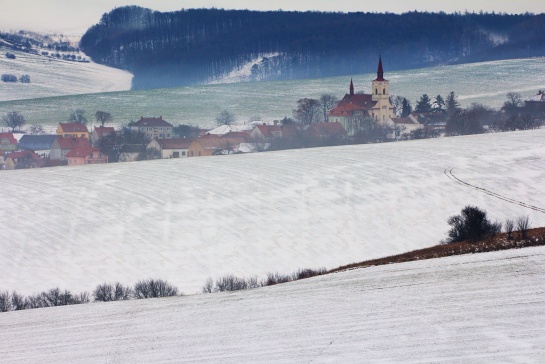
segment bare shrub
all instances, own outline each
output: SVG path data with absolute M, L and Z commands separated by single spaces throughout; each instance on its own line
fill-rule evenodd
M 27 308 L 27 304 L 26 300 L 24 296 L 19 294 L 15 291 L 14 290 L 11 297 L 12 301 L 12 306 L 13 310 L 17 311 L 19 310 L 23 310 Z
M 114 289 L 112 285 L 110 284 L 104 283 L 106 284 L 101 284 L 97 286 L 93 292 L 93 300 L 96 302 L 104 302 L 113 301 L 114 299 Z
M 288 275 L 282 275 L 278 273 L 268 273 L 266 278 L 262 283 L 263 286 L 269 286 L 278 284 L 282 283 L 286 283 L 292 281 L 292 277 Z
M 118 301 L 119 300 L 128 300 L 132 298 L 133 294 L 132 288 L 128 286 L 125 286 L 118 282 L 116 282 L 114 288 L 114 300 Z
M 530 225 L 529 216 L 522 216 L 517 219 L 516 224 L 516 225 L 518 232 L 520 238 L 523 239 L 527 237 L 527 233 L 530 227 Z
M 258 277 L 251 277 L 246 280 L 247 289 L 250 289 L 257 288 L 261 287 L 261 285 L 257 278 Z
M 242 290 L 247 288 L 247 284 L 244 278 L 235 277 L 234 275 L 226 275 L 216 280 L 215 289 L 213 289 L 217 292 L 232 291 Z
M 0 292 L 0 312 L 7 312 L 12 310 L 12 306 L 11 297 L 9 291 L 4 291 Z
M 202 288 L 202 293 L 211 293 L 213 292 L 214 284 L 213 280 L 210 276 L 206 281 Z
M 172 285 L 166 281 L 158 279 L 150 279 L 146 280 L 137 282 L 134 286 L 134 297 L 137 299 L 150 298 L 161 297 L 176 296 L 178 293 L 178 288 Z
M 504 226 L 505 228 L 505 232 L 506 232 L 508 236 L 508 240 L 512 240 L 513 236 L 512 235 L 515 225 L 515 222 L 511 219 L 507 219 L 505 222 Z
M 303 268 L 293 273 L 292 278 L 294 280 L 296 280 L 308 278 L 324 274 L 327 270 L 324 268 L 313 269 L 309 268 Z

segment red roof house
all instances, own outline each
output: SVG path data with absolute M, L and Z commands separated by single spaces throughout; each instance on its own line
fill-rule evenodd
M 108 162 L 108 157 L 99 149 L 95 147 L 87 146 L 78 147 L 66 153 L 66 157 L 68 161 L 68 165 L 71 166 L 91 164 L 104 164 Z
M 68 138 L 58 137 L 53 143 L 50 152 L 50 159 L 55 160 L 59 160 L 63 161 L 67 160 L 65 155 L 70 151 L 76 148 L 90 146 L 89 140 L 84 138 Z
M 89 132 L 86 126 L 82 124 L 76 123 L 59 123 L 59 127 L 57 129 L 57 134 L 65 138 L 84 138 L 89 139 Z
M 0 132 L 0 150 L 5 151 L 12 151 L 17 150 L 18 146 L 18 143 L 13 134 L 14 133 L 8 132 Z

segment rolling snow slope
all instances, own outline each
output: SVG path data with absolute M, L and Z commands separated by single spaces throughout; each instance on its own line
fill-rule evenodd
M 22 74 L 28 74 L 31 80 L 30 84 L 16 83 L 9 83 L 1 82 L 0 87 L 0 101 L 42 98 L 56 96 L 121 91 L 130 90 L 133 75 L 129 72 L 97 64 L 92 62 L 84 63 L 68 61 L 20 52 L 11 52 L 16 55 L 16 59 L 7 59 L 2 52 L 0 59 L 0 74 L 6 73 L 15 75 L 19 78 Z M 29 118 L 30 123 L 34 122 Z
M 89 122 L 97 109 L 111 113 L 117 126 L 144 116 L 161 116 L 173 124 L 183 123 L 212 128 L 216 125 L 215 119 L 223 109 L 233 112 L 240 123 L 258 118 L 267 121 L 291 116 L 299 98 L 318 98 L 325 93 L 333 94 L 340 99 L 348 92 L 349 82 L 353 78 L 356 92 L 361 91 L 369 92 L 371 81 L 376 78 L 376 74 L 359 75 L 317 79 L 289 81 L 238 83 L 150 90 L 142 90 L 57 97 L 0 102 L 0 115 L 13 111 L 20 111 L 25 117 L 28 124 L 37 123 L 54 128 L 75 109 L 85 109 Z M 390 94 L 406 97 L 414 106 L 423 93 L 427 93 L 432 99 L 439 94 L 446 96 L 451 90 L 456 93 L 462 106 L 466 107 L 475 102 L 499 109 L 506 99 L 505 95 L 511 91 L 520 93 L 526 100 L 545 88 L 545 58 L 498 61 L 391 72 L 386 68 L 385 76 L 390 82 Z
M 281 285 L 240 292 L 71 306 L 4 313 L 0 314 L 0 358 L 9 363 L 247 363 L 446 363 L 540 363 L 545 356 L 545 246 L 516 250 L 461 256 L 360 269 Z
M 225 274 L 262 277 L 268 272 L 288 273 L 304 267 L 334 266 L 408 251 L 437 244 L 448 231 L 447 218 L 470 204 L 486 209 L 492 217 L 502 220 L 529 214 L 533 226 L 545 226 L 545 213 L 461 185 L 445 174 L 446 170 L 466 182 L 529 205 L 544 208 L 545 152 L 545 130 L 539 130 L 370 145 L 348 146 L 202 158 L 190 158 L 94 166 L 5 171 L 0 174 L 0 221 L 5 222 L 0 230 L 0 290 L 14 289 L 27 294 L 57 286 L 77 291 L 88 290 L 105 281 L 120 281 L 126 284 L 153 277 L 165 279 L 176 285 L 186 294 L 198 292 L 208 276 L 216 278 Z

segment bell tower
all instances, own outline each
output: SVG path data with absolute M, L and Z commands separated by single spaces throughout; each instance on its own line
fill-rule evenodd
M 389 81 L 383 78 L 383 73 L 384 75 L 382 63 L 381 56 L 379 56 L 379 60 L 377 72 L 377 78 L 372 81 L 372 101 L 376 101 L 384 99 L 389 99 Z

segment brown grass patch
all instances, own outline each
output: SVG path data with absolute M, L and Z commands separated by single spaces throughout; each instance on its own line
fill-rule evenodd
M 509 240 L 506 233 L 497 234 L 484 240 L 477 242 L 472 242 L 466 241 L 455 243 L 438 245 L 428 248 L 413 251 L 402 254 L 375 259 L 346 265 L 331 270 L 326 273 L 332 273 L 351 269 L 398 263 L 421 260 L 445 257 L 457 255 L 478 253 L 511 249 L 545 245 L 545 228 L 541 228 L 529 229 L 525 239 L 521 239 L 518 232 L 513 232 L 513 239 Z

